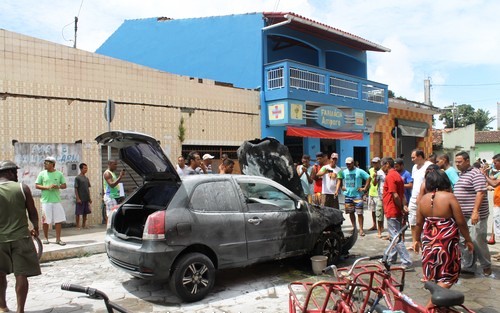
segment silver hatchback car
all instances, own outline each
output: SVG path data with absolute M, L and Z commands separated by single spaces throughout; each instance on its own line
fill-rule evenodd
M 356 236 L 344 237 L 341 226 L 344 219 L 341 210 L 310 205 L 285 187 L 265 177 L 244 175 L 194 175 L 185 177 L 181 180 L 172 164 L 163 152 L 158 142 L 148 135 L 123 131 L 111 131 L 96 137 L 98 143 L 118 148 L 121 159 L 143 178 L 143 184 L 132 193 L 110 216 L 110 226 L 107 230 L 105 241 L 107 255 L 113 265 L 137 277 L 147 279 L 168 280 L 172 291 L 183 301 L 190 302 L 201 300 L 211 291 L 215 281 L 215 270 L 247 266 L 255 263 L 301 255 L 320 254 L 328 256 L 331 265 L 354 244 Z

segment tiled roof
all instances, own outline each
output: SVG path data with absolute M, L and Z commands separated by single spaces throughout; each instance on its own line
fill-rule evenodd
M 500 131 L 477 131 L 475 134 L 475 143 L 500 143 Z
M 445 130 L 439 129 L 432 129 L 432 145 L 435 146 L 442 146 L 443 142 L 442 132 Z
M 292 17 L 289 27 L 301 30 L 317 36 L 321 37 L 347 45 L 357 49 L 371 51 L 387 52 L 391 50 L 387 48 L 355 35 L 330 26 L 299 15 L 292 12 L 263 12 L 264 17 L 268 18 L 268 26 L 270 26 L 287 20 L 287 17 Z

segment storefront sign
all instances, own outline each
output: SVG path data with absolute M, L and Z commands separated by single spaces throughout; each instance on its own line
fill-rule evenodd
M 316 122 L 322 126 L 329 129 L 338 129 L 343 127 L 345 122 L 344 117 L 344 113 L 340 110 L 335 107 L 329 106 L 320 107 L 314 110 L 318 115 Z

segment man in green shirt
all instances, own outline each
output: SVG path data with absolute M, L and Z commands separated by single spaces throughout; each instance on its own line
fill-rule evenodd
M 108 167 L 103 174 L 104 201 L 106 208 L 106 222 L 112 210 L 120 201 L 120 193 L 119 184 L 124 176 L 125 174 L 125 169 L 122 169 L 119 175 L 115 174 L 118 164 L 118 160 L 108 160 Z
M 16 280 L 17 312 L 24 312 L 24 308 L 29 288 L 28 277 L 40 275 L 41 273 L 38 259 L 34 245 L 30 235 L 38 236 L 38 213 L 34 203 L 30 188 L 26 185 L 18 182 L 17 172 L 18 168 L 16 164 L 11 161 L 2 161 L 0 164 L 0 312 L 8 312 L 6 300 L 7 278 L 7 274 L 14 273 Z M 33 226 L 31 234 L 28 227 L 28 221 L 27 214 Z
M 66 243 L 61 240 L 61 236 L 62 222 L 66 222 L 65 211 L 61 204 L 60 189 L 66 189 L 66 182 L 62 172 L 55 169 L 56 158 L 52 157 L 46 157 L 44 163 L 44 171 L 40 172 L 35 183 L 37 189 L 41 190 L 42 221 L 43 225 L 43 230 L 45 238 L 44 244 L 49 244 L 48 235 L 49 224 L 54 224 L 56 232 L 56 244 L 65 245 Z

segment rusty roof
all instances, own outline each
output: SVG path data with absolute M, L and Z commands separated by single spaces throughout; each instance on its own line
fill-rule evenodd
M 389 52 L 390 49 L 355 35 L 330 26 L 296 14 L 292 12 L 263 12 L 264 17 L 267 18 L 268 27 L 269 26 L 289 20 L 290 21 L 286 26 L 299 31 L 304 32 L 323 39 L 340 43 L 358 50 L 366 51 Z
M 500 143 L 500 131 L 477 131 L 475 134 L 475 143 Z

